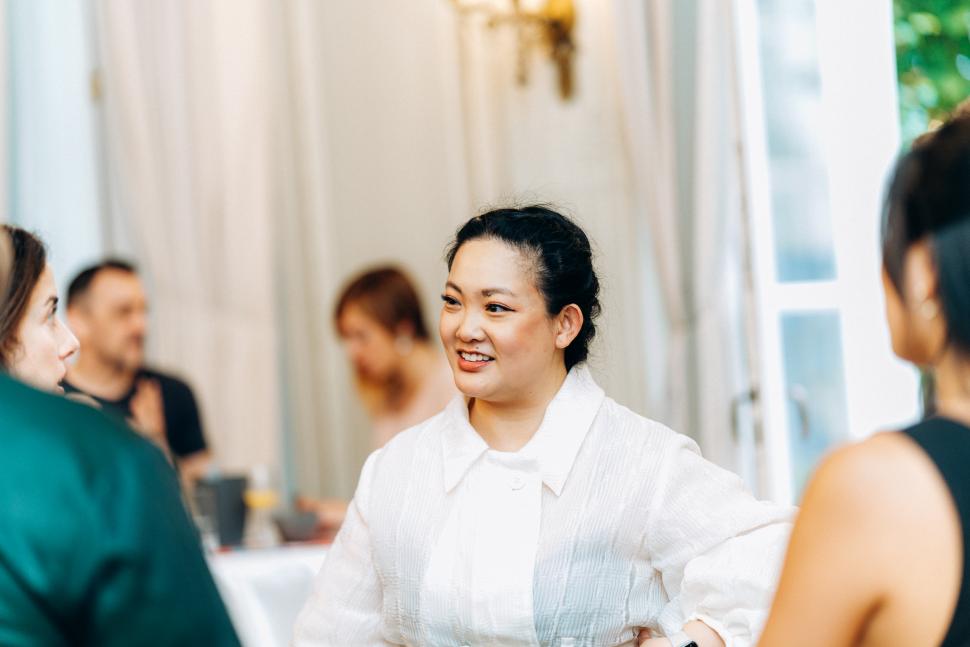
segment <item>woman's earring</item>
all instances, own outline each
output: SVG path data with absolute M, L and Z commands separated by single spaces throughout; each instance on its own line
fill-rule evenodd
M 926 299 L 921 303 L 919 310 L 921 315 L 927 320 L 931 320 L 937 317 L 940 309 L 938 303 L 932 299 Z
M 397 351 L 400 355 L 405 356 L 409 355 L 412 351 L 414 347 L 414 342 L 411 337 L 404 335 L 400 335 L 395 338 L 394 344 Z

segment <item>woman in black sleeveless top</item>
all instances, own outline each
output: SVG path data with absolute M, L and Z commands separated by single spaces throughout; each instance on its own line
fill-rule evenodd
M 761 640 L 761 647 L 846 647 L 857 645 L 887 647 L 970 647 L 970 118 L 953 120 L 903 158 L 895 170 L 886 201 L 883 228 L 883 278 L 893 349 L 902 359 L 933 370 L 938 388 L 936 415 L 902 432 L 879 433 L 867 441 L 836 451 L 824 461 L 810 483 L 793 534 L 776 598 Z

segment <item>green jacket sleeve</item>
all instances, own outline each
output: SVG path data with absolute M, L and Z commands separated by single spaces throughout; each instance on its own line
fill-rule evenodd
M 99 647 L 178 646 L 234 647 L 240 645 L 203 557 L 196 532 L 182 504 L 174 472 L 156 448 L 127 429 L 108 420 L 102 413 L 0 379 L 0 556 L 0 644 L 11 647 L 71 645 L 95 645 Z

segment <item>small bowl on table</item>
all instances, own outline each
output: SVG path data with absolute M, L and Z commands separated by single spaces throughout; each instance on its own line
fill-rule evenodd
M 313 511 L 285 510 L 274 515 L 273 519 L 276 524 L 282 538 L 285 542 L 304 542 L 317 540 L 320 536 L 319 519 Z

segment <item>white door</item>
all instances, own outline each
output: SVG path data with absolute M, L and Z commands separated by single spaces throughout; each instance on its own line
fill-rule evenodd
M 820 458 L 835 445 L 912 422 L 918 415 L 918 381 L 916 371 L 893 356 L 884 319 L 880 275 L 879 235 L 883 189 L 899 147 L 891 1 L 843 3 L 837 0 L 739 0 L 736 26 L 741 93 L 741 117 L 747 175 L 757 347 L 758 403 L 761 422 L 758 452 L 760 494 L 781 502 L 795 502 Z

